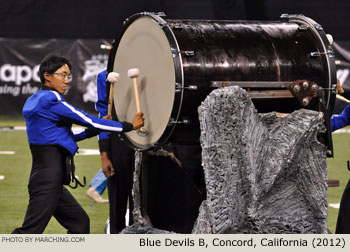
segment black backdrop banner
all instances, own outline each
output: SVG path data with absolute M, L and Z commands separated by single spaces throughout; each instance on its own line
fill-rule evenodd
M 89 113 L 97 114 L 94 107 L 97 98 L 96 81 L 96 77 L 98 72 L 106 68 L 107 64 L 109 51 L 100 48 L 101 44 L 110 44 L 109 41 L 98 39 L 22 39 L 0 38 L 0 115 L 18 115 L 22 113 L 22 108 L 27 98 L 37 91 L 41 85 L 40 78 L 38 75 L 39 66 L 42 59 L 49 53 L 58 53 L 67 57 L 72 63 L 72 75 L 73 79 L 65 95 L 65 99 L 74 106 L 84 110 Z

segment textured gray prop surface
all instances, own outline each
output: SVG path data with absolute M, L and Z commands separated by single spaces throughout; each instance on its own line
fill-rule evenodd
M 199 214 L 192 233 L 327 233 L 327 176 L 326 147 L 317 141 L 316 135 L 324 130 L 322 115 L 317 112 L 303 109 L 283 117 L 277 117 L 275 112 L 264 114 L 257 113 L 252 102 L 245 91 L 238 87 L 226 87 L 212 92 L 206 99 L 199 108 L 199 116 L 201 128 L 202 159 L 204 164 L 204 168 L 207 192 L 207 198 L 202 204 L 199 210 Z M 123 230 L 122 233 L 168 233 L 168 231 L 148 227 L 148 222 L 141 216 L 141 206 L 139 182 L 142 157 L 142 152 L 136 152 L 133 195 L 134 199 L 134 225 Z M 165 155 L 162 151 L 159 155 Z
M 135 168 L 133 178 L 134 176 L 133 188 L 132 192 L 134 204 L 134 208 L 133 213 L 134 224 L 126 228 L 121 231 L 122 234 L 159 234 L 174 233 L 174 232 L 158 229 L 152 227 L 150 222 L 142 216 L 141 192 L 140 185 L 141 173 L 142 161 L 142 157 L 143 153 L 139 151 L 135 151 Z M 176 162 L 169 152 L 161 149 L 156 152 L 148 151 L 148 154 L 151 155 L 166 156 L 173 160 Z
M 327 233 L 327 176 L 326 147 L 317 141 L 317 134 L 325 131 L 321 114 L 317 112 L 303 109 L 294 112 L 284 117 L 277 117 L 275 112 L 264 114 L 258 114 L 246 92 L 237 86 L 214 90 L 199 107 L 199 114 L 201 130 L 202 158 L 204 165 L 207 193 L 207 199 L 201 204 L 199 216 L 193 229 L 193 233 Z

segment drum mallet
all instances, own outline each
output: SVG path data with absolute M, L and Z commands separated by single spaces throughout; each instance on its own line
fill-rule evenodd
M 349 104 L 350 104 L 350 101 L 344 97 L 338 94 L 336 94 L 336 99 L 342 100 L 343 101 Z
M 111 116 L 111 112 L 113 103 L 114 87 L 114 85 L 119 79 L 120 75 L 118 73 L 114 72 L 111 72 L 108 74 L 107 81 L 110 82 L 110 88 L 108 104 L 108 116 Z
M 137 83 L 137 78 L 139 75 L 139 69 L 135 68 L 133 68 L 128 70 L 128 77 L 133 79 L 133 84 L 135 96 L 137 112 L 138 112 L 142 111 L 140 110 L 139 97 Z
M 135 96 L 136 106 L 137 112 L 141 112 L 139 98 L 139 96 L 137 84 L 137 77 L 138 77 L 140 72 L 139 69 L 135 68 L 133 68 L 128 70 L 128 77 L 133 79 L 133 84 Z M 142 127 L 138 132 L 140 136 L 146 136 L 148 133 L 149 132 Z

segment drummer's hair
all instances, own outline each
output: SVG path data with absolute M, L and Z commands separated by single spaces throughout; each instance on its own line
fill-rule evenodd
M 47 72 L 48 74 L 52 74 L 56 72 L 56 70 L 63 66 L 63 65 L 67 64 L 70 70 L 72 69 L 72 65 L 70 61 L 65 57 L 59 54 L 55 53 L 51 53 L 47 55 L 46 55 L 41 62 L 39 69 L 39 76 L 42 83 L 43 85 L 45 82 L 44 73 Z

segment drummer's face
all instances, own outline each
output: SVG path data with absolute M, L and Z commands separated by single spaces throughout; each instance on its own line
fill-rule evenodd
M 62 94 L 67 90 L 71 77 L 70 76 L 70 70 L 67 64 L 64 65 L 55 71 L 55 73 L 51 74 L 45 73 L 44 75 L 46 80 L 45 85 L 46 85 L 56 90 L 61 94 Z

